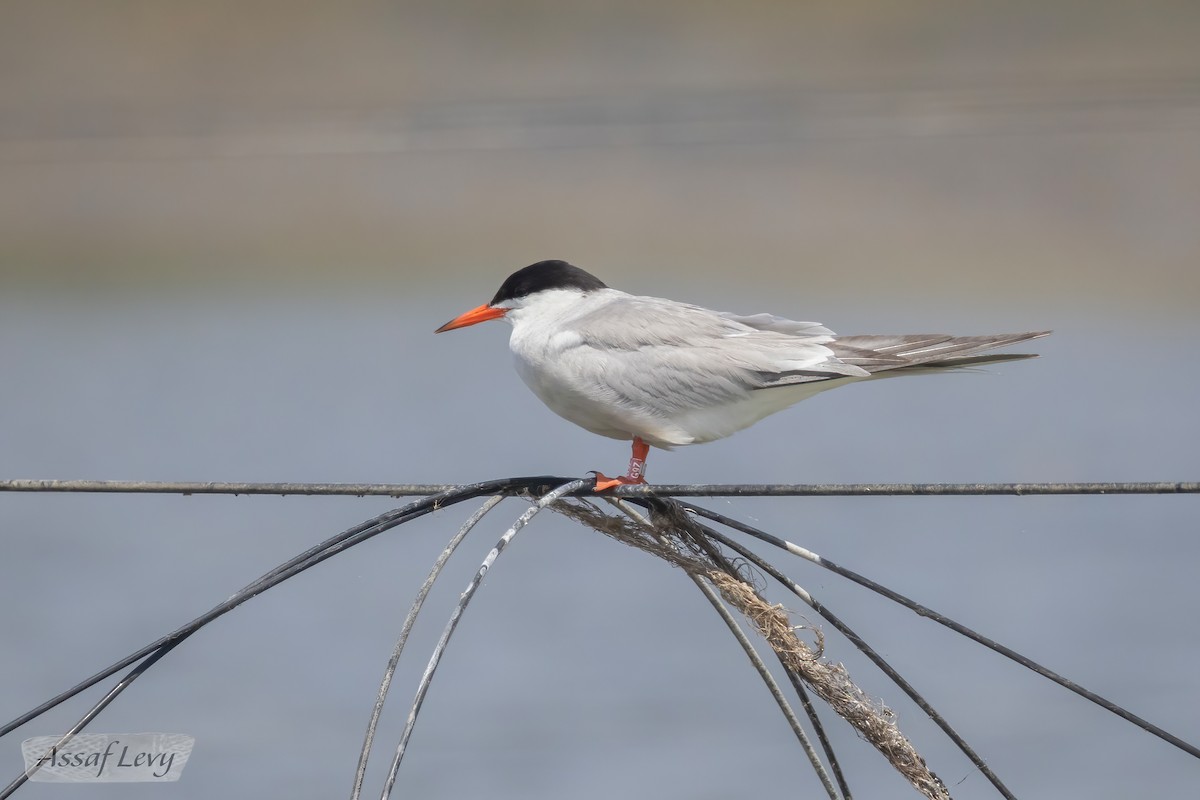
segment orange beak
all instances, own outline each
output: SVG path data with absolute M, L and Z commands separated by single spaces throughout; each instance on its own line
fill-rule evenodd
M 508 309 L 493 307 L 485 303 L 455 318 L 437 329 L 434 333 L 439 333 L 473 325 L 487 321 L 501 318 L 506 314 Z

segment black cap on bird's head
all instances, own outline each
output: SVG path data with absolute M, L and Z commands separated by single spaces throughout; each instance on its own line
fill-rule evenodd
M 576 290 L 584 292 L 607 288 L 603 282 L 589 273 L 562 260 L 546 260 L 532 264 L 513 273 L 504 281 L 491 301 L 459 316 L 437 329 L 436 333 L 463 327 L 503 317 L 509 309 L 502 304 L 548 290 Z
M 518 299 L 544 290 L 561 289 L 576 289 L 584 292 L 606 288 L 606 284 L 586 271 L 561 260 L 545 260 L 520 269 L 505 280 L 489 304 L 493 306 L 509 300 Z

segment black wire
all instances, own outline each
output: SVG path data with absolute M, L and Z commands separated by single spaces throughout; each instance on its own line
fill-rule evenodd
M 1012 793 L 986 763 L 955 730 L 896 669 L 834 613 L 810 595 L 805 600 L 819 615 L 840 632 L 866 656 L 924 712 L 972 762 L 1006 800 L 1017 800 Z M 797 584 L 768 562 L 744 546 L 713 529 L 698 522 L 692 522 L 707 535 L 733 550 L 778 581 L 798 596 L 804 597 L 794 588 Z
M 60 737 L 54 748 L 63 746 L 82 730 L 136 679 L 183 640 L 182 639 L 159 648 L 131 671 L 119 682 L 70 729 Z M 24 771 L 0 792 L 0 800 L 6 800 L 28 781 L 33 773 L 40 767 L 40 761 L 33 769 Z
M 852 800 L 852 794 L 838 759 L 821 721 L 799 674 L 789 666 L 779 653 L 775 652 L 776 657 L 797 694 L 833 772 L 844 800 Z M 737 569 L 717 546 L 707 537 L 702 529 L 682 513 L 684 506 L 673 501 L 662 501 L 660 512 L 694 541 L 713 562 L 734 579 L 740 579 Z M 652 502 L 649 506 L 654 517 L 657 504 Z
M 786 673 L 808 717 L 814 728 L 815 733 L 830 763 L 831 768 L 837 781 L 844 800 L 852 800 L 852 795 L 846 778 L 829 740 L 826 731 L 814 706 L 800 676 L 791 669 L 787 669 L 781 656 L 780 663 L 784 664 Z
M 1195 757 L 1200 758 L 1200 748 L 1187 742 L 1107 699 L 1000 643 L 993 640 L 954 620 L 851 570 L 819 556 L 816 564 L 853 581 L 996 652 L 1071 691 Z M 786 550 L 787 544 L 784 540 L 734 519 L 687 503 L 687 507 L 704 517 Z
M 1200 482 L 1171 481 L 1160 482 L 921 483 L 779 484 L 732 484 L 628 485 L 611 490 L 612 496 L 627 497 L 742 496 L 936 496 L 1117 495 L 1200 494 Z M 435 484 L 373 484 L 256 482 L 185 482 L 0 479 L 0 491 L 31 493 L 140 493 L 198 495 L 218 494 L 222 495 L 423 496 L 460 489 L 459 485 Z M 574 496 L 589 496 L 592 490 L 584 488 Z M 509 493 L 523 492 L 524 487 L 515 484 Z M 546 476 L 545 480 L 570 480 Z
M 87 712 L 68 735 L 77 733 L 146 670 L 200 628 L 275 585 L 371 537 L 443 507 L 486 494 L 542 493 L 571 479 L 552 476 L 510 478 L 456 486 L 305 484 L 171 484 L 88 481 L 0 481 L 0 491 L 50 491 L 263 494 L 355 494 L 402 495 L 409 490 L 439 489 L 421 499 L 350 528 L 279 565 L 215 608 L 0 727 L 0 738 L 138 660 L 144 660 Z M 1200 492 L 1200 482 L 1165 482 L 1157 483 L 898 484 L 624 486 L 612 492 L 651 510 L 652 494 L 680 496 L 807 496 L 1159 494 Z M 820 564 L 1012 659 L 1198 758 L 1200 750 L 1073 682 L 954 621 L 837 564 L 821 559 Z M 897 672 L 827 608 L 814 601 L 814 609 L 866 654 L 937 723 L 1005 797 L 1013 797 L 975 753 Z M 790 588 L 793 582 L 755 554 L 707 526 L 694 523 L 700 531 L 734 550 Z M 697 514 L 781 547 L 783 540 L 717 513 L 689 505 Z M 842 774 L 823 734 L 817 730 L 844 793 L 848 794 Z M 28 779 L 24 773 L 0 795 L 2 800 Z M 587 487 L 576 494 L 591 495 Z
M 562 485 L 563 479 L 544 476 L 503 479 L 461 486 L 413 502 L 401 508 L 392 510 L 340 533 L 309 549 L 276 567 L 239 591 L 234 596 L 183 626 L 120 660 L 0 727 L 0 737 L 4 736 L 65 701 L 161 648 L 171 649 L 204 626 L 266 590 L 342 551 L 389 529 L 444 507 L 485 494 L 501 492 L 535 491 L 544 486 Z

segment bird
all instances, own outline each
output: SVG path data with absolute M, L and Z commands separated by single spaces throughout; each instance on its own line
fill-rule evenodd
M 505 279 L 491 300 L 452 319 L 434 332 L 440 333 L 502 318 L 512 325 L 509 344 L 518 374 L 536 396 L 556 414 L 597 435 L 633 442 L 627 473 L 613 479 L 596 471 L 594 492 L 645 482 L 646 460 L 651 446 L 665 450 L 722 439 L 819 392 L 862 381 L 1031 358 L 1037 354 L 996 354 L 983 352 L 1049 335 L 1050 331 L 968 336 L 929 334 L 840 336 L 819 323 L 796 321 L 766 313 L 739 315 L 668 299 L 630 294 L 610 287 L 590 273 L 563 260 L 543 260 L 518 270 Z

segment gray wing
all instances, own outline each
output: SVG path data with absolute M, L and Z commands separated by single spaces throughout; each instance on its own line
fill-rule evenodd
M 980 354 L 984 351 L 1048 335 L 1049 331 L 962 337 L 940 334 L 837 336 L 819 323 L 795 321 L 767 314 L 737 315 L 657 298 L 632 296 L 613 291 L 613 299 L 566 323 L 564 333 L 577 350 L 563 352 L 577 374 L 588 373 L 595 387 L 603 387 L 628 405 L 650 404 L 663 411 L 711 405 L 742 398 L 755 390 L 848 378 L 863 378 L 889 371 L 951 368 L 1032 357 L 1025 354 Z
M 715 312 L 721 317 L 739 324 L 762 331 L 771 331 L 796 336 L 832 336 L 834 332 L 819 323 L 796 321 L 766 313 L 761 313 L 753 315 L 739 315 L 727 312 Z
M 745 397 L 753 390 L 805 382 L 869 376 L 867 369 L 840 360 L 829 347 L 834 335 L 817 323 L 797 322 L 765 314 L 740 316 L 660 299 L 614 293 L 614 299 L 567 322 L 562 330 L 572 346 L 560 351 L 576 373 L 585 372 L 632 403 L 649 402 L 661 410 L 702 407 Z

